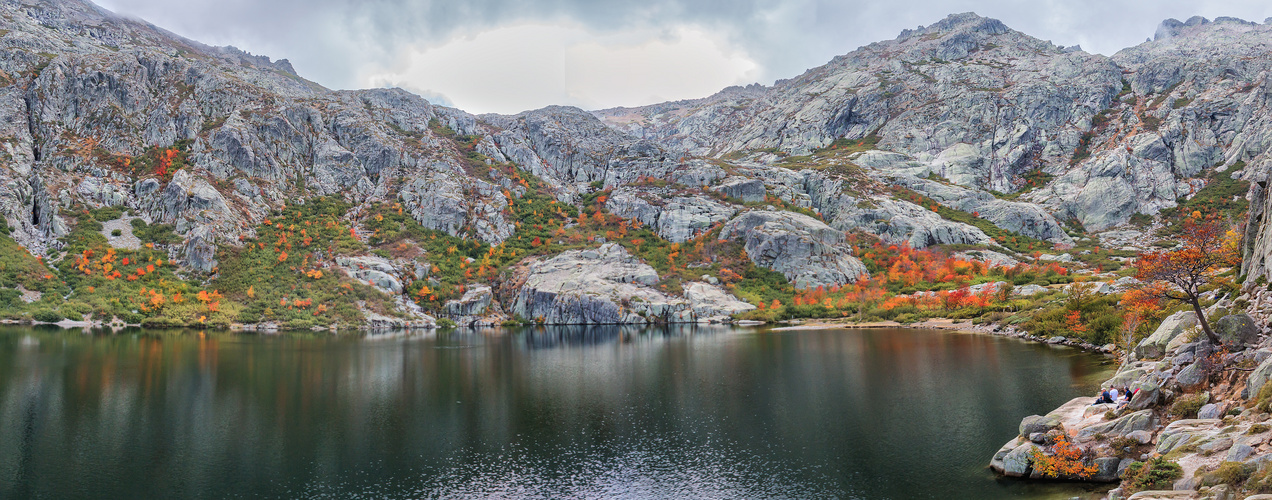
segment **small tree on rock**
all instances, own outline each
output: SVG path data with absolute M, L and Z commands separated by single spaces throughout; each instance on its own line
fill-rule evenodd
M 1137 278 L 1146 285 L 1141 289 L 1146 293 L 1191 305 L 1198 318 L 1201 327 L 1211 344 L 1218 345 L 1220 341 L 1207 320 L 1200 303 L 1201 295 L 1219 279 L 1219 274 L 1228 268 L 1240 263 L 1239 236 L 1226 221 L 1215 217 L 1203 217 L 1195 211 L 1193 215 L 1184 221 L 1181 247 L 1171 250 L 1141 253 L 1136 264 L 1138 271 Z

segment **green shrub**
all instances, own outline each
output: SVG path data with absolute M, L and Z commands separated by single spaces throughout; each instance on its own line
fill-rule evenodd
M 114 229 L 110 232 L 111 236 L 118 237 L 122 235 L 122 230 L 120 229 Z
M 1134 462 L 1124 471 L 1122 485 L 1127 495 L 1144 490 L 1157 490 L 1170 489 L 1175 481 L 1183 476 L 1182 468 L 1176 463 L 1157 457 L 1145 462 Z
M 445 318 L 439 318 L 437 321 L 437 327 L 440 329 L 452 329 L 457 326 L 455 322 L 449 319 Z
M 1169 415 L 1180 418 L 1195 418 L 1199 409 L 1208 402 L 1208 397 L 1203 394 L 1193 394 L 1180 397 L 1172 406 L 1169 411 Z
M 21 295 L 16 289 L 6 288 L 0 288 L 0 306 L 4 306 L 6 307 L 19 304 Z
M 171 224 L 147 224 L 140 219 L 133 219 L 129 222 L 134 226 L 134 235 L 143 242 L 169 245 L 181 243 L 184 239 L 174 232 L 175 226 Z
M 1254 403 L 1254 407 L 1260 411 L 1265 412 L 1272 411 L 1272 384 L 1265 383 L 1260 389 L 1257 394 Z
M 1259 467 L 1247 480 L 1245 485 L 1245 489 L 1250 492 L 1257 493 L 1272 493 L 1272 468 L 1265 464 Z
M 1270 427 L 1265 424 L 1254 424 L 1247 430 L 1246 434 L 1251 435 L 1260 434 L 1268 431 Z
M 89 214 L 95 221 L 104 222 L 121 218 L 124 212 L 124 208 L 119 206 L 111 206 L 90 210 Z
M 1202 480 L 1203 484 L 1212 486 L 1222 484 L 1237 486 L 1249 479 L 1257 469 L 1256 464 L 1244 464 L 1240 462 L 1229 461 L 1225 461 L 1218 466 L 1215 471 L 1203 475 Z
M 41 309 L 36 311 L 32 314 L 32 318 L 37 321 L 51 323 L 55 323 L 62 320 L 63 316 L 53 310 L 47 309 Z

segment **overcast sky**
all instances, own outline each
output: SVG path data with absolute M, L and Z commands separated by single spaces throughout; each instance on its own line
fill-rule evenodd
M 895 38 L 902 29 L 931 24 L 951 13 L 969 11 L 1002 20 L 1011 28 L 1064 46 L 1079 44 L 1088 51 L 1108 55 L 1151 36 L 1161 19 L 1230 16 L 1261 22 L 1272 15 L 1272 2 L 1265 0 L 986 0 L 976 1 L 892 0 L 407 0 L 97 0 L 100 5 L 115 12 L 141 18 L 186 37 L 214 45 L 232 45 L 256 54 L 289 59 L 300 75 L 334 89 L 398 86 L 419 93 L 430 100 L 476 113 L 514 113 L 553 104 L 568 104 L 590 109 L 636 105 L 707 96 L 730 84 L 764 83 L 793 76 L 870 42 Z

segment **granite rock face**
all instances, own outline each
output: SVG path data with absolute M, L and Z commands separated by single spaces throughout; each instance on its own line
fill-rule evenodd
M 1198 328 L 1200 324 L 1195 313 L 1191 311 L 1182 311 L 1173 314 L 1162 321 L 1158 328 L 1149 336 L 1136 345 L 1135 350 L 1136 355 L 1141 358 L 1159 358 L 1165 353 L 1168 345 L 1177 337 L 1192 328 Z
M 370 203 L 395 203 L 424 227 L 496 245 L 515 236 L 512 203 L 530 192 L 528 176 L 558 203 L 577 204 L 606 190 L 610 213 L 640 221 L 671 242 L 687 242 L 720 226 L 723 237 L 743 242 L 753 262 L 781 272 L 799 287 L 849 283 L 866 271 L 844 242 L 844 233 L 859 231 L 914 248 L 956 244 L 995 246 L 986 225 L 1067 247 L 1074 230 L 1124 229 L 1133 214 L 1156 214 L 1217 181 L 1250 181 L 1251 216 L 1245 234 L 1243 274 L 1272 278 L 1272 229 L 1265 219 L 1272 202 L 1266 191 L 1272 146 L 1271 26 L 1227 18 L 1163 22 L 1154 39 L 1107 57 L 1055 46 L 973 13 L 959 14 L 853 51 L 774 86 L 731 87 L 707 98 L 597 111 L 555 105 L 514 115 L 479 115 L 437 105 L 401 89 L 331 91 L 296 74 L 289 63 L 187 40 L 78 0 L 0 4 L 0 212 L 16 241 L 37 255 L 55 256 L 81 209 L 121 205 L 148 222 L 172 224 L 182 241 L 172 254 L 187 270 L 214 273 L 218 246 L 235 245 L 274 210 L 321 196 L 337 196 L 354 205 L 350 219 Z M 126 167 L 122 159 L 142 157 L 155 148 L 180 148 L 184 161 L 175 172 Z M 630 306 L 623 313 L 581 306 L 560 319 L 630 320 Z M 928 202 L 979 217 L 974 225 L 941 217 Z M 400 293 L 405 275 L 399 274 L 374 282 L 391 293 Z M 643 311 L 663 320 L 682 313 L 668 296 L 668 311 Z M 524 304 L 527 312 L 550 312 L 549 305 Z
M 736 207 L 706 197 L 678 195 L 670 190 L 660 189 L 644 190 L 632 188 L 620 188 L 611 194 L 607 206 L 611 212 L 625 218 L 637 220 L 643 224 L 653 228 L 663 238 L 675 243 L 681 243 L 697 237 L 714 226 L 727 220 L 737 212 Z
M 701 282 L 690 282 L 684 286 L 684 296 L 689 302 L 694 315 L 698 322 L 727 322 L 733 315 L 753 310 L 756 306 L 740 300 L 719 286 Z
M 929 27 L 905 31 L 898 39 L 870 44 L 797 77 L 769 87 L 732 88 L 705 99 L 596 112 L 617 128 L 660 140 L 663 144 L 697 153 L 772 148 L 801 155 L 840 138 L 856 139 L 876 134 L 882 149 L 930 156 L 941 167 L 941 175 L 959 184 L 979 186 L 1006 192 L 1020 187 L 1019 173 L 1064 159 L 1094 115 L 1109 103 L 1121 88 L 1119 69 L 1106 57 L 1070 51 L 1012 30 L 1000 22 L 969 13 L 953 15 Z
M 725 224 L 720 235 L 721 239 L 738 239 L 743 242 L 748 256 L 755 264 L 782 273 L 798 288 L 838 285 L 855 282 L 859 276 L 868 275 L 866 268 L 852 253 L 852 249 L 846 242 L 843 233 L 814 218 L 797 213 L 762 210 L 756 210 L 743 213 Z
M 402 273 L 394 264 L 383 258 L 374 256 L 354 256 L 352 257 L 339 257 L 335 259 L 336 265 L 343 269 L 346 274 L 357 280 L 371 285 L 386 293 L 399 294 L 403 292 L 403 285 L 398 276 Z
M 726 321 L 730 315 L 754 309 L 752 305 L 742 302 L 720 288 L 706 283 L 692 282 L 685 285 L 684 297 L 667 294 L 655 288 L 660 278 L 654 269 L 628 253 L 621 245 L 607 243 L 596 249 L 567 251 L 545 260 L 529 264 L 526 277 L 514 285 L 507 304 L 508 312 L 518 317 L 546 324 L 615 324 L 688 323 L 702 321 Z

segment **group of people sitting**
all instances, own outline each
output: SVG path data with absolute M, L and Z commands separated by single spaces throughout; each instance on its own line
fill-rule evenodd
M 1100 395 L 1093 404 L 1115 404 L 1119 410 L 1130 401 L 1139 390 L 1137 387 L 1134 391 L 1124 388 L 1120 390 L 1116 387 L 1112 387 L 1101 391 Z

